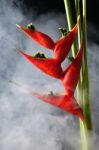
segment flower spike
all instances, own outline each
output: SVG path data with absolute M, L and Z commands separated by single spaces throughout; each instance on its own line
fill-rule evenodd
M 50 58 L 37 58 L 29 55 L 20 50 L 18 50 L 22 55 L 34 65 L 42 71 L 49 75 L 53 77 L 61 79 L 59 78 L 63 77 L 61 76 L 63 72 L 63 71 L 59 63 L 58 61 L 57 63 L 57 60 Z
M 82 62 L 82 58 L 83 48 L 83 44 L 82 42 L 80 49 L 77 54 L 76 57 L 73 61 L 66 69 L 64 72 L 64 77 L 62 79 L 63 84 L 67 92 L 68 93 L 73 95 L 79 79 L 80 74 L 80 70 Z
M 63 110 L 77 116 L 83 121 L 84 119 L 83 114 L 81 109 L 77 103 L 74 97 L 66 94 L 56 95 L 49 95 L 41 94 L 34 92 L 32 92 L 32 95 L 43 101 L 52 105 L 58 107 Z
M 83 45 L 82 43 L 81 46 L 76 56 L 73 60 L 71 64 L 64 70 L 62 69 L 61 64 L 69 53 L 70 49 L 75 38 L 77 33 L 79 21 L 79 18 L 78 21 L 72 30 L 66 34 L 64 34 L 64 36 L 55 43 L 49 36 L 35 29 L 35 27 L 31 24 L 28 25 L 28 28 L 25 28 L 21 26 L 17 25 L 19 29 L 20 29 L 29 37 L 44 47 L 51 49 L 54 53 L 54 58 L 46 58 L 44 54 L 38 52 L 35 56 L 31 56 L 20 50 L 18 50 L 25 58 L 42 71 L 47 74 L 53 77 L 61 80 L 65 88 L 66 92 L 63 94 L 56 94 L 50 93 L 49 95 L 41 94 L 34 92 L 29 91 L 32 95 L 40 99 L 41 100 L 60 108 L 61 109 L 70 113 L 77 116 L 78 117 L 84 122 L 84 118 L 82 110 L 74 97 L 75 88 L 76 88 L 78 80 L 79 80 L 80 70 L 82 61 Z

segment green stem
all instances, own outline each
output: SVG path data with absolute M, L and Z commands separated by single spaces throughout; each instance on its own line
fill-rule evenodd
M 80 119 L 80 128 L 81 140 L 82 150 L 88 150 L 87 143 L 86 130 L 84 126 L 84 125 Z
M 80 42 L 81 37 L 83 36 L 84 51 L 83 61 L 82 65 L 83 64 L 80 76 L 80 78 L 82 82 L 82 89 L 83 87 L 81 94 L 82 92 L 82 96 L 79 95 L 79 93 L 78 93 L 78 97 L 81 99 L 83 96 L 83 109 L 85 120 L 86 126 L 86 130 L 85 128 L 80 121 L 80 126 L 82 146 L 82 150 L 93 150 L 93 140 L 92 123 L 91 116 L 90 105 L 89 88 L 89 81 L 88 70 L 88 66 L 87 49 L 87 38 L 86 21 L 86 0 L 83 0 L 82 7 L 83 5 L 83 14 L 81 14 L 80 7 L 80 3 L 79 3 L 80 1 L 79 0 L 75 0 L 76 8 L 77 11 L 77 15 L 84 15 L 82 16 L 83 20 L 83 24 L 82 25 L 80 21 L 80 23 L 78 33 L 78 41 Z M 89 133 L 90 135 L 90 141 L 89 138 Z M 83 32 L 81 32 L 82 30 Z M 81 34 L 83 33 L 83 35 Z M 79 90 L 79 87 L 78 88 Z
M 73 26 L 73 20 L 71 11 L 70 2 L 69 0 L 64 0 L 64 1 L 66 12 L 68 22 L 69 30 L 71 30 Z M 81 136 L 82 150 L 87 150 L 86 138 L 85 133 L 85 129 L 81 121 L 80 122 Z M 80 94 L 80 92 L 81 82 L 79 82 L 77 88 L 77 96 L 80 101 L 81 95 Z M 75 57 L 76 52 L 75 48 L 76 48 L 75 44 L 72 48 L 72 52 Z M 80 45 L 80 27 L 79 30 L 78 34 L 79 36 L 78 35 L 79 43 Z M 77 2 L 76 4 L 78 4 Z M 79 104 L 80 102 L 79 100 Z
M 80 2 L 79 0 L 75 0 L 76 9 L 77 13 L 77 17 L 79 14 L 82 15 L 83 20 L 83 24 L 81 24 L 81 20 L 80 19 L 80 23 L 78 31 L 78 41 L 79 47 L 82 37 L 83 37 L 84 52 L 83 61 L 83 65 L 80 76 L 80 82 L 78 83 L 77 92 L 77 96 L 80 101 L 79 100 L 79 104 L 83 104 L 83 110 L 85 118 L 86 128 L 85 127 L 80 120 L 81 137 L 82 146 L 82 150 L 93 150 L 92 132 L 92 126 L 91 113 L 90 109 L 89 92 L 89 80 L 88 73 L 87 50 L 87 38 L 86 21 L 86 0 L 82 0 L 83 12 L 83 14 L 81 14 L 79 2 Z M 72 29 L 74 25 L 72 13 L 70 2 L 70 0 L 64 0 L 65 8 L 68 22 L 69 30 L 71 30 Z M 75 42 L 72 47 L 72 52 L 74 57 L 76 54 L 76 48 L 77 46 Z M 90 141 L 89 138 L 89 133 L 90 135 Z M 83 96 L 83 101 L 82 99 Z
M 70 0 L 64 0 L 64 2 L 66 13 L 68 24 L 69 30 L 71 30 L 72 29 L 74 25 L 72 13 L 70 2 Z M 72 46 L 72 52 L 74 58 L 76 55 L 77 50 L 76 46 L 76 42 L 75 40 Z
M 90 104 L 89 89 L 89 82 L 88 67 L 88 63 L 87 59 L 88 61 L 87 54 L 87 37 L 86 22 L 86 0 L 83 0 L 83 35 L 84 49 L 84 59 L 83 57 L 84 63 L 84 67 L 83 82 L 83 110 L 85 118 L 86 124 L 86 126 L 88 130 L 92 130 L 92 122 L 91 117 Z
M 80 14 L 80 19 L 78 29 L 78 42 L 80 48 L 80 45 L 82 37 L 82 31 L 81 22 L 81 18 L 80 5 L 80 1 L 79 0 L 75 0 L 76 12 L 76 16 L 77 18 Z
M 76 14 L 77 19 L 79 15 L 80 17 L 80 19 L 78 27 L 78 43 L 80 49 L 80 47 L 82 38 L 82 34 L 81 21 L 81 16 L 80 9 L 79 0 L 75 0 Z M 80 106 L 82 106 L 82 79 L 83 67 L 81 67 L 80 76 L 79 83 L 78 81 L 77 94 L 78 95 L 77 98 L 78 96 Z
M 83 84 L 82 82 L 83 86 L 83 111 L 85 119 L 86 126 L 86 130 L 87 144 L 88 150 L 93 150 L 93 132 L 92 121 L 91 116 L 90 103 L 89 88 L 89 82 L 88 67 L 88 62 L 87 53 L 88 55 L 87 48 L 87 36 L 86 21 L 86 0 L 83 0 L 83 4 L 82 2 L 83 6 L 83 35 L 84 49 L 84 53 L 83 62 L 84 66 L 83 79 Z
M 68 26 L 70 31 L 73 28 L 74 25 L 74 22 L 73 21 L 72 9 L 71 9 L 70 0 L 64 0 L 64 4 L 65 4 L 66 16 L 67 16 Z M 72 45 L 72 54 L 74 58 L 76 56 L 76 53 L 77 53 L 77 44 L 76 41 L 74 41 L 73 45 Z M 79 81 L 77 86 L 77 93 L 79 93 L 79 89 L 80 89 L 81 81 Z M 79 39 L 79 44 L 80 44 L 80 39 Z M 80 101 L 77 102 L 80 104 Z M 80 29 L 79 29 L 79 32 L 80 32 Z M 80 38 L 80 37 L 79 37 Z
M 80 128 L 81 140 L 82 150 L 87 150 L 87 141 L 86 134 L 86 130 L 81 120 L 79 120 L 80 122 Z M 80 77 L 80 83 L 78 85 L 77 95 L 77 99 L 78 99 L 81 106 L 83 105 L 82 98 L 83 93 L 82 88 L 82 79 L 83 71 L 83 67 L 81 68 Z M 80 44 L 82 39 L 82 30 L 81 19 L 80 20 L 80 21 L 78 29 L 78 44 L 80 48 Z M 81 17 L 80 6 L 80 1 L 79 0 L 75 0 L 76 11 L 76 15 L 79 16 L 80 14 L 80 19 Z

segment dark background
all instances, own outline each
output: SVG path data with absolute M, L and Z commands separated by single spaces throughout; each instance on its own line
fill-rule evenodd
M 53 11 L 56 12 L 61 12 L 65 13 L 63 0 L 20 0 L 20 4 L 22 4 L 22 8 L 24 4 L 24 7 L 27 7 L 27 9 L 35 10 L 37 14 L 37 15 Z M 88 21 L 90 21 L 95 24 L 98 25 L 99 25 L 99 16 L 98 18 L 99 11 L 98 13 L 99 7 L 99 1 L 97 0 L 87 0 L 87 17 Z M 18 4 L 18 1 L 15 0 L 14 3 L 14 4 L 17 8 Z M 73 5 L 74 0 L 70 0 L 72 5 Z M 24 9 L 23 12 L 24 13 L 25 13 Z

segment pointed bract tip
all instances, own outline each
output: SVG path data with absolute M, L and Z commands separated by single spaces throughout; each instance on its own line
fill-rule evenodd
M 14 49 L 17 51 L 19 51 L 19 49 L 17 48 Z
M 15 48 L 15 52 L 16 51 L 20 53 L 22 53 L 22 52 L 19 48 Z
M 16 24 L 17 27 L 20 28 L 20 25 Z
M 12 49 L 15 51 L 19 51 L 19 49 L 17 48 Z

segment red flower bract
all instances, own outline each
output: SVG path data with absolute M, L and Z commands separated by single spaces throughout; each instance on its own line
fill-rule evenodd
M 63 62 L 66 57 L 68 54 L 70 50 L 72 44 L 74 40 L 77 33 L 79 21 L 79 19 L 77 23 L 72 30 L 68 33 L 66 33 L 68 34 L 56 42 L 54 50 L 54 58 L 58 60 L 59 62 Z
M 74 97 L 67 94 L 54 95 L 50 95 L 49 93 L 49 95 L 41 94 L 34 92 L 32 92 L 32 95 L 38 98 L 43 101 L 55 106 L 60 108 L 65 111 L 77 116 L 83 121 L 84 119 L 83 114 L 81 109 L 77 103 Z
M 83 48 L 83 44 L 81 44 L 80 50 L 78 52 L 75 59 L 74 60 L 69 66 L 65 69 L 63 75 L 64 73 L 64 77 L 62 79 L 63 84 L 67 92 L 68 93 L 72 95 L 73 95 L 77 85 L 79 78 L 80 74 L 80 70 L 82 62 L 82 58 Z
M 54 59 L 48 58 L 36 58 L 27 54 L 20 50 L 19 51 L 20 53 L 34 65 L 42 71 L 51 76 L 57 78 L 61 78 L 63 72 L 61 67 L 58 61 Z
M 55 45 L 54 41 L 46 34 L 36 30 L 37 29 L 31 29 L 25 28 L 21 26 L 17 25 L 18 28 L 22 31 L 30 38 L 35 41 L 39 44 L 43 46 L 52 50 L 53 48 L 54 50 Z

